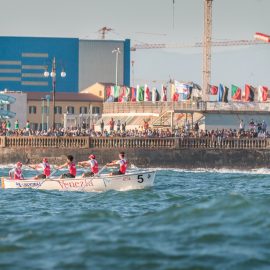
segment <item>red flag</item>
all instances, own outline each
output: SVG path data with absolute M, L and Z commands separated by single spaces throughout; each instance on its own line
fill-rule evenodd
M 268 95 L 268 88 L 264 86 L 262 88 L 262 99 L 264 102 L 267 101 Z
M 173 97 L 173 101 L 176 101 L 176 103 L 179 99 L 179 93 L 174 93 Z
M 210 89 L 210 94 L 213 95 L 217 95 L 218 91 L 218 86 L 213 85 L 209 85 Z
M 250 85 L 245 85 L 245 101 L 254 101 L 254 94 L 255 96 L 254 92 L 255 88 Z

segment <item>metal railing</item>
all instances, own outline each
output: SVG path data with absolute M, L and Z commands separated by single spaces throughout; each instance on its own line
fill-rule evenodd
M 199 101 L 199 102 L 188 100 L 190 101 L 174 102 L 154 102 L 156 103 L 148 102 L 126 102 L 122 103 L 114 102 L 107 102 L 103 103 L 103 114 L 122 113 L 160 113 L 166 111 L 196 112 L 213 111 L 223 111 L 254 112 L 270 112 L 270 102 L 242 102 L 244 101 L 226 103 L 222 102 L 207 102 Z
M 266 149 L 270 148 L 270 138 L 265 139 L 259 138 L 230 138 L 226 139 L 216 138 L 180 138 L 176 137 L 162 138 L 148 138 L 126 137 L 105 137 L 91 138 L 86 136 L 82 137 L 28 137 L 24 136 L 18 137 L 6 137 L 2 136 L 0 139 L 0 147 L 13 148 L 74 148 L 72 149 L 93 148 L 97 149 L 106 148 L 110 148 L 119 149 L 123 148 L 132 149 L 140 148 L 145 149 Z
M 129 102 L 123 103 L 111 102 L 107 102 L 103 103 L 103 114 L 122 113 L 159 113 L 162 111 L 172 111 L 176 110 L 189 111 L 201 111 L 205 110 L 205 103 L 201 102 L 185 101 L 187 102 L 157 102 L 153 103 L 149 101 L 147 102 Z

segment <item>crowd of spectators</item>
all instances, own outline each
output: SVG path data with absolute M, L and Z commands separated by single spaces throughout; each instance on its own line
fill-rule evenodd
M 181 127 L 176 126 L 173 131 L 169 128 L 154 128 L 145 123 L 144 125 L 138 128 L 130 129 L 126 129 L 126 123 L 119 124 L 118 122 L 115 126 L 110 125 L 108 130 L 104 128 L 104 123 L 102 120 L 99 128 L 97 132 L 94 128 L 90 129 L 84 128 L 70 128 L 66 129 L 62 128 L 58 129 L 38 130 L 31 130 L 28 124 L 23 128 L 19 128 L 19 124 L 15 122 L 15 126 L 13 130 L 7 123 L 1 125 L 0 136 L 68 136 L 72 137 L 77 136 L 102 137 L 129 137 L 152 138 L 181 137 L 179 138 L 210 138 L 214 139 L 243 138 L 263 138 L 270 137 L 270 135 L 267 130 L 267 126 L 265 122 L 266 121 L 258 122 L 251 120 L 246 128 L 244 123 L 241 119 L 238 129 L 226 129 L 204 130 L 200 130 L 198 123 L 195 123 L 193 128 L 187 120 Z

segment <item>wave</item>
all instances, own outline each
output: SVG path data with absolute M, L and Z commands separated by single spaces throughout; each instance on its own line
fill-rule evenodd
M 158 167 L 154 167 L 152 168 L 148 168 L 152 170 L 163 171 L 171 171 L 176 172 L 195 173 L 211 173 L 230 174 L 254 174 L 259 175 L 257 174 L 266 175 L 270 175 L 270 168 L 262 168 L 246 170 L 234 169 L 223 168 L 217 169 L 204 168 L 188 169 L 167 168 Z

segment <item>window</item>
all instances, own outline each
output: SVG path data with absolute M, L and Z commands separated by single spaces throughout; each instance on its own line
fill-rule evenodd
M 87 107 L 80 107 L 80 114 L 87 114 Z
M 100 114 L 100 107 L 92 107 L 92 114 Z
M 99 91 L 99 96 L 102 96 L 102 91 Z
M 70 114 L 74 114 L 75 110 L 73 106 L 68 106 L 67 109 L 67 113 Z
M 10 106 L 11 108 L 10 104 L 7 104 L 7 111 L 10 111 Z
M 49 108 L 46 106 L 42 106 L 41 109 L 41 113 L 43 113 L 48 114 L 49 112 Z
M 36 114 L 36 106 L 29 106 L 29 114 Z
M 34 131 L 38 130 L 38 128 L 39 124 L 37 123 L 30 123 L 30 129 L 34 130 Z
M 62 107 L 60 106 L 56 106 L 54 110 L 55 112 L 55 114 L 62 114 Z

